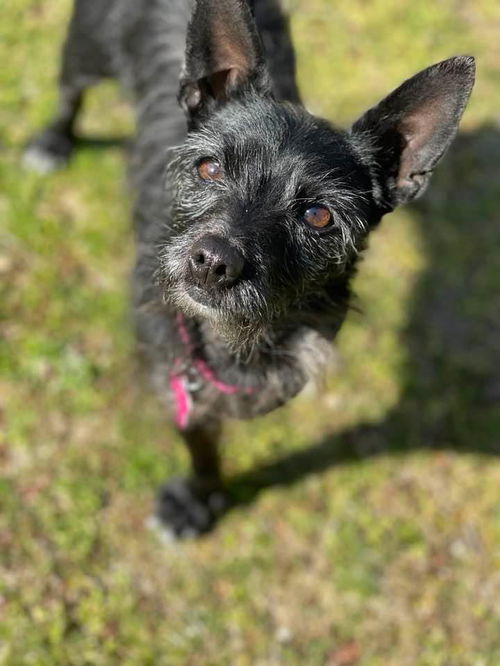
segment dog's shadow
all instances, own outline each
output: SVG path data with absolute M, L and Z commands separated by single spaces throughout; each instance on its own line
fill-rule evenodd
M 129 136 L 125 135 L 119 135 L 107 137 L 96 135 L 95 136 L 78 134 L 75 138 L 75 149 L 80 152 L 88 150 L 94 152 L 106 151 L 112 148 L 120 149 L 126 152 L 129 150 L 131 140 Z
M 399 403 L 380 424 L 363 426 L 329 436 L 307 448 L 266 465 L 228 479 L 228 487 L 235 506 L 252 502 L 261 491 L 269 487 L 293 484 L 309 474 L 321 472 L 335 465 L 380 454 L 399 454 L 421 448 L 464 451 L 490 455 L 500 454 L 500 130 L 492 126 L 485 126 L 475 131 L 460 134 L 434 176 L 428 193 L 413 208 L 420 228 L 427 266 L 414 290 L 408 308 L 409 318 L 401 343 L 405 347 L 408 359 L 401 379 L 402 387 Z

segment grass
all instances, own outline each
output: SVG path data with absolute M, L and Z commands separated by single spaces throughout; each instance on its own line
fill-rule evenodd
M 339 366 L 318 394 L 306 393 L 288 407 L 255 422 L 230 424 L 225 437 L 228 480 L 240 503 L 213 534 L 198 542 L 165 547 L 145 526 L 157 486 L 167 477 L 187 470 L 187 459 L 166 417 L 135 366 L 128 310 L 128 274 L 134 257 L 121 149 L 82 147 L 69 169 L 46 179 L 23 171 L 18 162 L 24 140 L 49 117 L 54 104 L 58 48 L 69 9 L 69 0 L 4 0 L 0 29 L 0 149 L 0 665 L 89 665 L 244 666 L 248 665 L 493 666 L 500 663 L 500 514 L 499 507 L 500 369 L 500 133 L 499 4 L 493 0 L 402 3 L 395 0 L 289 0 L 302 89 L 310 107 L 345 124 L 417 69 L 454 53 L 473 52 L 478 58 L 478 81 L 460 136 L 422 202 L 388 217 L 374 237 L 355 285 L 362 314 L 353 313 L 339 338 Z M 88 135 L 128 135 L 131 125 L 130 113 L 111 84 L 92 93 L 81 131 Z

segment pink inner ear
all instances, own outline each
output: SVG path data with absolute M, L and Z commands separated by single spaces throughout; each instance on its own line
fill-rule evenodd
M 225 99 L 231 91 L 237 87 L 247 77 L 255 65 L 255 59 L 253 51 L 253 45 L 250 37 L 241 24 L 241 18 L 233 15 L 223 6 L 219 6 L 211 17 L 211 55 L 206 78 L 216 99 Z
M 213 94 L 216 99 L 225 100 L 230 92 L 232 90 L 233 90 L 244 77 L 244 75 L 239 69 L 232 67 L 234 68 L 225 69 L 216 72 L 208 76 L 207 79 Z
M 425 152 L 426 144 L 432 144 L 433 136 L 439 129 L 439 124 L 443 122 L 442 112 L 436 100 L 433 100 L 423 105 L 404 120 L 400 128 L 400 130 L 405 142 L 401 155 L 398 184 L 400 186 L 408 182 L 413 173 L 417 173 L 421 170 L 422 152 Z
M 211 38 L 213 66 L 214 70 L 235 69 L 240 70 L 243 74 L 247 74 L 254 65 L 253 46 L 249 36 L 242 28 L 239 20 L 233 25 L 235 18 L 229 15 L 225 16 L 215 16 L 212 22 Z

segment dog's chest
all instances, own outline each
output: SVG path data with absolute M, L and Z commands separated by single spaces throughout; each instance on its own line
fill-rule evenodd
M 179 337 L 182 343 L 179 354 L 173 361 L 169 379 L 170 395 L 177 425 L 182 429 L 209 416 L 240 418 L 251 418 L 265 414 L 284 404 L 301 390 L 309 380 L 314 380 L 319 373 L 324 371 L 331 356 L 331 346 L 313 330 L 298 330 L 288 341 L 275 349 L 271 348 L 248 363 L 231 362 L 230 357 L 219 349 L 204 348 L 202 353 L 194 345 L 181 317 Z

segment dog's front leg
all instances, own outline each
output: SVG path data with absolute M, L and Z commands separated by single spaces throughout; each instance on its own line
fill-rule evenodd
M 209 492 L 220 487 L 221 483 L 220 457 L 218 444 L 221 428 L 219 423 L 215 421 L 194 425 L 181 432 L 190 453 L 193 471 L 193 483 L 198 486 L 200 492 Z
M 161 488 L 157 501 L 156 516 L 162 528 L 176 538 L 193 537 L 209 531 L 227 506 L 227 501 L 222 489 L 218 441 L 221 427 L 217 421 L 193 424 L 181 432 L 191 456 L 193 473 L 191 478 L 171 480 Z

